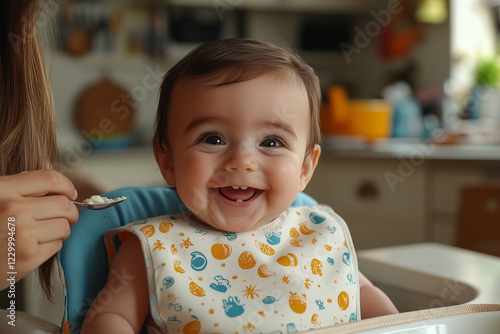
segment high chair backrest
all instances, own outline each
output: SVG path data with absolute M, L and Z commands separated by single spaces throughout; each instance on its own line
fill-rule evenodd
M 126 195 L 127 200 L 113 207 L 103 210 L 95 210 L 81 209 L 79 221 L 72 228 L 70 237 L 64 243 L 59 256 L 66 287 L 65 322 L 63 326 L 63 333 L 78 333 L 80 329 L 86 314 L 93 301 L 106 282 L 108 270 L 108 263 L 107 254 L 104 242 L 104 235 L 109 230 L 143 218 L 151 217 L 169 213 L 178 213 L 184 211 L 184 207 L 175 190 L 165 187 L 135 187 L 115 190 L 103 195 L 109 198 L 113 198 Z
M 168 214 L 183 213 L 186 209 L 174 189 L 165 187 L 133 187 L 118 189 L 102 195 L 111 198 L 126 196 L 127 200 L 113 207 L 103 210 L 95 210 L 81 209 L 79 221 L 72 228 L 70 237 L 65 241 L 59 256 L 62 276 L 65 278 L 66 292 L 65 319 L 62 329 L 63 333 L 79 333 L 84 319 L 88 310 L 106 281 L 108 272 L 108 261 L 104 238 L 105 233 L 109 230 L 141 219 Z M 312 198 L 300 192 L 292 206 L 309 205 L 317 204 Z

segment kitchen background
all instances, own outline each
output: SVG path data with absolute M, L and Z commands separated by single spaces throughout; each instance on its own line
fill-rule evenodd
M 286 0 L 263 1 L 235 0 L 131 1 L 54 1 L 52 8 L 42 9 L 42 14 L 50 15 L 58 23 L 49 30 L 57 36 L 48 51 L 62 158 L 61 168 L 69 173 L 77 171 L 91 174 L 99 183 L 110 188 L 164 184 L 152 155 L 151 144 L 158 91 L 163 73 L 186 53 L 201 42 L 223 37 L 251 37 L 283 45 L 297 51 L 316 71 L 321 81 L 324 98 L 321 121 L 325 136 L 323 155 L 316 174 L 306 191 L 318 200 L 329 204 L 344 217 L 351 227 L 358 249 L 423 241 L 435 241 L 456 245 L 463 189 L 466 185 L 491 181 L 500 177 L 500 159 L 498 123 L 500 116 L 498 108 L 500 67 L 497 63 L 498 1 L 474 0 L 447 1 L 443 0 L 310 1 Z M 490 243 L 483 243 L 484 251 L 493 252 Z M 487 210 L 495 212 L 497 205 L 491 202 Z
M 319 201 L 330 205 L 348 222 L 357 249 L 430 241 L 461 246 L 500 256 L 499 236 L 500 202 L 498 191 L 490 192 L 500 179 L 500 109 L 500 68 L 498 62 L 499 0 L 348 0 L 240 0 L 84 1 L 52 0 L 50 8 L 41 8 L 41 29 L 57 37 L 46 45 L 55 105 L 63 172 L 89 174 L 99 185 L 110 189 L 127 186 L 164 185 L 152 153 L 151 141 L 159 87 L 163 74 L 186 53 L 201 42 L 223 37 L 250 37 L 283 45 L 297 51 L 316 71 L 321 81 L 324 101 L 321 117 L 325 137 L 319 166 L 306 192 Z M 56 26 L 44 23 L 44 16 L 57 22 Z M 40 316 L 51 319 L 42 308 Z
M 94 95 L 82 96 L 86 89 L 97 87 L 103 78 L 113 79 L 104 88 L 122 90 L 126 96 L 113 104 L 114 114 L 119 114 L 123 107 L 129 108 L 133 116 L 125 121 L 124 128 L 106 134 L 105 138 L 121 136 L 122 143 L 99 142 L 98 147 L 123 144 L 148 145 L 151 138 L 151 126 L 156 107 L 157 87 L 163 73 L 199 42 L 224 37 L 251 37 L 283 45 L 297 51 L 318 73 L 326 96 L 328 87 L 334 84 L 346 86 L 351 98 L 378 98 L 384 85 L 399 79 L 408 80 L 421 92 L 426 103 L 439 101 L 444 82 L 450 78 L 450 24 L 447 16 L 438 24 L 424 24 L 414 19 L 415 1 L 320 1 L 302 1 L 190 0 L 192 1 L 125 1 L 75 1 L 61 7 L 57 16 L 58 26 L 57 50 L 50 58 L 53 62 L 52 76 L 62 140 L 66 145 L 73 146 L 82 136 L 82 132 L 74 128 L 76 115 L 77 124 L 91 132 L 90 124 L 81 124 L 81 113 L 89 117 L 85 102 L 93 99 Z

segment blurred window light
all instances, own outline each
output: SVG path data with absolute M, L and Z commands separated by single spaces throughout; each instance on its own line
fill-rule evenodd
M 445 0 L 421 0 L 420 4 L 417 7 L 415 15 L 416 18 L 419 22 L 431 24 L 440 24 L 446 21 L 447 17 L 447 6 Z

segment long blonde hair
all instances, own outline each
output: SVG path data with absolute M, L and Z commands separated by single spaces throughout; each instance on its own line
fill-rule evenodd
M 37 37 L 37 30 L 35 25 L 38 13 L 39 1 L 35 0 L 1 0 L 0 5 L 0 72 L 0 175 L 6 175 L 38 169 L 49 169 L 56 165 L 58 158 L 52 97 L 42 52 Z M 44 292 L 50 299 L 51 293 L 51 270 L 55 256 L 43 263 L 38 270 Z

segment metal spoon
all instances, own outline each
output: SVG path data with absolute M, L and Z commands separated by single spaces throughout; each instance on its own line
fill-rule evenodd
M 93 210 L 99 210 L 108 208 L 117 204 L 125 200 L 126 198 L 124 199 L 120 199 L 115 201 L 111 201 L 104 203 L 95 203 L 89 204 L 73 201 L 72 202 L 77 205 Z

